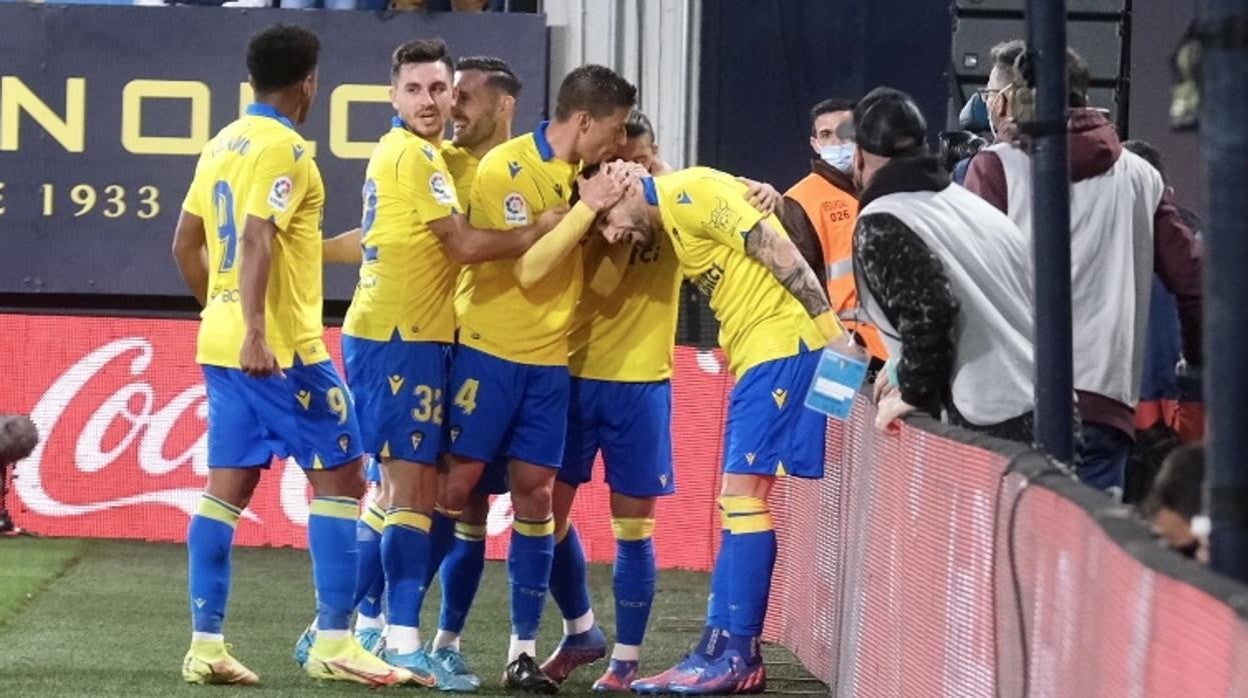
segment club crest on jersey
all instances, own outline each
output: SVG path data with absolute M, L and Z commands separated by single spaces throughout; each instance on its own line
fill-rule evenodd
M 344 454 L 348 451 L 351 441 L 350 436 L 346 434 L 343 434 L 338 437 L 337 442 L 340 448 Z
M 702 222 L 702 228 L 706 231 L 723 235 L 729 235 L 735 231 L 742 217 L 732 209 L 724 198 L 717 197 L 717 203 L 707 219 Z
M 505 197 L 503 203 L 504 222 L 509 225 L 526 225 L 530 223 L 529 209 L 527 202 L 523 195 L 517 192 L 512 192 Z
M 410 436 L 411 443 L 413 450 L 418 450 L 422 442 L 424 437 L 422 432 L 418 431 L 413 431 Z
M 446 177 L 442 172 L 438 171 L 433 173 L 428 182 L 430 191 L 436 202 L 444 206 L 453 206 L 457 203 L 454 191 L 451 186 Z
M 290 204 L 291 196 L 293 190 L 293 180 L 288 176 L 283 175 L 274 180 L 267 201 L 268 205 L 272 208 L 285 213 Z

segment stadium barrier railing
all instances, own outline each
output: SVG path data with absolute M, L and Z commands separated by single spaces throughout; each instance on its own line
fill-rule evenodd
M 823 482 L 782 481 L 771 501 L 781 539 L 766 636 L 787 646 L 839 696 L 1248 696 L 1248 589 L 1162 547 L 1132 511 L 1077 483 L 1071 476 L 1034 451 L 920 418 L 910 420 L 894 435 L 873 428 L 874 409 L 861 397 L 849 421 L 829 424 L 827 474 Z
M 922 419 L 911 419 L 894 435 L 873 428 L 873 407 L 862 398 L 848 421 L 829 423 L 826 477 L 823 481 L 781 480 L 771 502 L 781 543 L 765 636 L 787 646 L 838 696 L 1248 696 L 1248 589 L 1165 549 L 1127 509 L 1110 503 L 1029 450 Z M 0 411 L 31 413 L 44 441 L 18 468 L 12 512 L 19 526 L 43 535 L 182 541 L 206 476 L 204 388 L 194 354 L 196 323 L 186 320 L 0 314 L 0 356 L 4 356 Z M 661 501 L 656 546 L 661 566 L 709 570 L 720 538 L 716 506 L 729 378 L 718 353 L 677 348 L 673 424 L 678 493 Z M 242 545 L 305 546 L 308 489 L 297 465 L 277 462 L 264 480 L 236 534 Z M 573 514 L 591 561 L 610 562 L 614 553 L 605 486 L 598 481 L 584 487 Z M 494 559 L 504 555 L 510 519 L 508 501 L 500 497 L 490 516 L 488 552 Z M 326 337 L 336 353 L 337 330 Z

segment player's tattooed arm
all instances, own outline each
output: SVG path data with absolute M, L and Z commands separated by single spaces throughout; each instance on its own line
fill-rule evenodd
M 204 224 L 202 218 L 185 210 L 180 213 L 175 230 L 172 251 L 178 269 L 192 294 L 201 306 L 205 305 L 206 301 L 209 272 Z
M 763 220 L 759 222 L 744 235 L 746 254 L 766 267 L 787 291 L 798 299 L 811 317 L 818 317 L 829 312 L 831 308 L 827 295 L 814 272 L 807 263 L 794 243 Z

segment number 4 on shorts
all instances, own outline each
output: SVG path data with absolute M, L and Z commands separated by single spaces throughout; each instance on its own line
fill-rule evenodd
M 479 380 L 470 378 L 464 381 L 457 393 L 454 400 L 454 404 L 462 410 L 464 414 L 471 415 L 477 407 L 477 393 L 479 386 Z

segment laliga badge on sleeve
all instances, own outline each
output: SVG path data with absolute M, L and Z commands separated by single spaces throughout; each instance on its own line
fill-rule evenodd
M 869 361 L 864 350 L 850 339 L 850 343 L 837 342 L 826 347 L 822 354 L 805 401 L 807 407 L 839 420 L 847 419 L 852 409 L 854 399 L 865 379 Z

